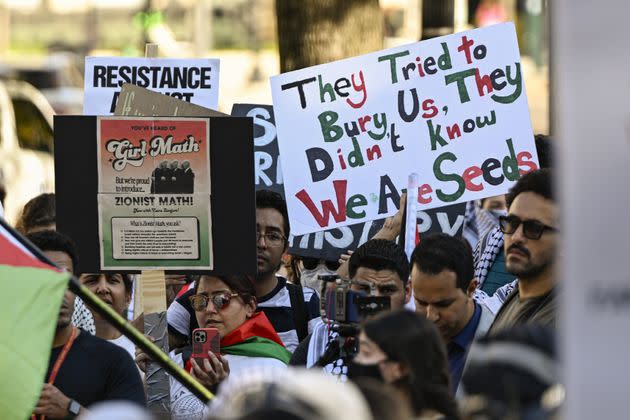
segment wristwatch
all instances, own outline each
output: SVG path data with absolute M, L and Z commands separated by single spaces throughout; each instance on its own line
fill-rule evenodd
M 79 414 L 81 407 L 80 403 L 73 399 L 71 399 L 68 406 L 68 409 L 69 415 L 65 418 L 72 419 L 76 418 Z

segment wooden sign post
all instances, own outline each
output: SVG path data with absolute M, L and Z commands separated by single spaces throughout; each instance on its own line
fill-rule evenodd
M 135 313 L 144 314 L 144 333 L 155 340 L 155 344 L 167 354 L 169 353 L 166 312 L 166 297 L 165 274 L 163 270 L 143 270 L 139 278 L 136 289 L 139 305 Z M 170 392 L 169 379 L 164 369 L 158 363 L 149 363 L 146 370 L 147 406 L 152 413 L 170 413 Z M 146 44 L 144 57 L 151 58 L 158 57 L 158 44 Z

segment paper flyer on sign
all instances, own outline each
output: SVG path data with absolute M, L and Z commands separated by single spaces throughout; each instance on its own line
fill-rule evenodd
M 97 121 L 98 165 L 98 199 L 101 266 L 104 270 L 126 269 L 213 269 L 211 222 L 211 200 L 209 118 L 177 118 L 99 117 Z
M 514 24 L 507 23 L 446 36 L 282 74 L 270 78 L 285 191 L 292 233 L 299 235 L 388 217 L 395 213 L 401 192 L 406 188 L 408 175 L 414 172 L 419 175 L 418 210 L 425 210 L 506 193 L 522 174 L 539 167 L 530 119 Z
M 211 109 L 218 109 L 219 73 L 219 59 L 213 59 L 136 58 L 122 57 L 95 57 L 87 56 L 85 60 L 84 95 L 84 115 L 112 115 L 116 108 L 117 100 L 123 84 L 128 83 Z

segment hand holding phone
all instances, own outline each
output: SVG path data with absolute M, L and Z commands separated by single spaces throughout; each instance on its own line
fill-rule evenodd
M 217 328 L 198 328 L 193 331 L 193 351 L 191 357 L 192 370 L 191 375 L 202 384 L 208 388 L 215 386 L 228 376 L 230 371 L 228 361 L 220 355 L 220 338 Z
M 193 330 L 192 339 L 192 353 L 191 358 L 195 360 L 199 366 L 204 366 L 203 360 L 209 358 L 209 351 L 219 356 L 220 350 L 220 338 L 218 330 L 215 328 L 198 328 Z

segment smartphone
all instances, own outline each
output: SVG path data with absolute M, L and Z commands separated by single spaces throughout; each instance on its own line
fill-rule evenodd
M 203 366 L 203 359 L 209 359 L 208 352 L 210 351 L 217 355 L 220 353 L 220 338 L 218 330 L 215 328 L 198 328 L 193 330 L 192 337 L 192 352 L 191 357 L 201 366 Z

